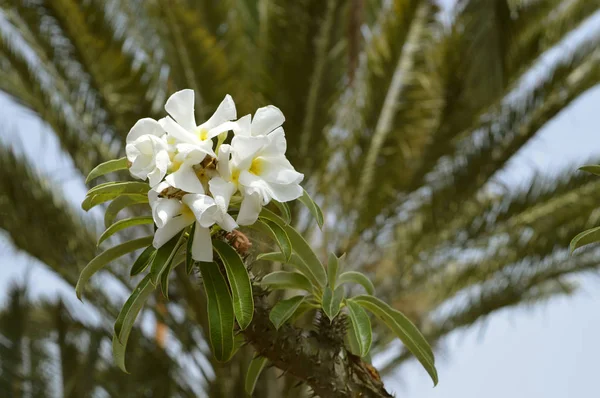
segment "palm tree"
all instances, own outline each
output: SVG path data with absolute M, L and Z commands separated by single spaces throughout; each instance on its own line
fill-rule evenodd
M 378 295 L 409 316 L 435 346 L 451 332 L 467 327 L 500 309 L 534 303 L 574 291 L 570 275 L 597 270 L 597 252 L 592 248 L 568 260 L 568 240 L 597 221 L 595 208 L 600 198 L 599 180 L 567 170 L 558 177 L 539 176 L 520 189 L 498 185 L 494 177 L 553 117 L 600 81 L 600 37 L 592 33 L 540 67 L 540 60 L 600 8 L 598 0 L 458 0 L 447 15 L 431 0 L 227 0 L 223 1 L 193 0 L 38 0 L 32 1 L 4 0 L 0 2 L 0 90 L 47 123 L 83 178 L 96 164 L 121 155 L 128 130 L 139 117 L 161 117 L 166 96 L 182 88 L 195 89 L 198 115 L 209 115 L 226 92 L 234 96 L 240 116 L 266 104 L 275 104 L 285 112 L 289 159 L 306 175 L 305 186 L 316 196 L 327 215 L 327 228 L 321 234 L 299 208 L 300 227 L 321 252 L 347 253 L 348 267 L 370 273 L 377 282 Z M 0 150 L 0 225 L 16 247 L 39 260 L 73 285 L 80 269 L 95 254 L 96 219 L 81 216 L 30 162 L 3 146 Z M 162 364 L 186 371 L 170 373 L 171 395 L 183 395 L 192 388 L 214 396 L 236 396 L 243 388 L 244 369 L 252 354 L 244 350 L 226 367 L 213 361 L 205 344 L 205 305 L 194 282 L 183 273 L 174 281 L 172 302 L 150 304 L 149 316 L 170 329 L 168 345 L 158 334 L 152 342 L 163 354 Z M 275 370 L 265 373 L 259 396 L 305 393 L 287 378 L 277 379 Z M 105 323 L 100 330 L 108 331 L 117 307 L 106 291 L 99 289 L 88 299 Z M 132 284 L 123 267 L 114 266 L 104 277 L 130 289 Z M 391 338 L 384 330 L 376 330 L 376 351 L 384 351 Z M 410 356 L 402 351 L 381 371 L 388 372 L 404 363 Z M 133 367 L 148 365 L 148 361 L 130 360 Z

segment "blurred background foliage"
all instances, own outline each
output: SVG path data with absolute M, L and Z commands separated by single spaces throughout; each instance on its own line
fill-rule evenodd
M 83 178 L 97 163 L 123 155 L 125 135 L 139 117 L 162 117 L 165 99 L 177 89 L 195 89 L 198 120 L 210 114 L 226 93 L 233 95 L 240 116 L 269 103 L 285 112 L 289 159 L 306 176 L 305 185 L 326 211 L 326 230 L 321 234 L 299 208 L 295 210 L 300 227 L 324 257 L 327 250 L 347 254 L 347 267 L 369 273 L 376 280 L 377 295 L 408 315 L 439 349 L 448 333 L 468 327 L 500 309 L 540 303 L 556 295 L 570 294 L 576 287 L 570 275 L 598 271 L 598 251 L 592 247 L 569 259 L 568 241 L 580 231 L 599 224 L 600 180 L 571 170 L 554 177 L 535 176 L 528 186 L 506 187 L 495 179 L 520 149 L 563 109 L 600 81 L 600 36 L 595 32 L 549 61 L 545 56 L 600 8 L 599 0 L 457 0 L 445 14 L 435 1 L 423 0 L 0 0 L 0 89 L 47 124 Z M 105 286 L 133 287 L 126 266 L 114 266 L 98 279 L 86 302 L 93 321 L 76 305 L 57 300 L 29 301 L 26 287 L 13 286 L 0 313 L 0 397 L 112 396 L 143 397 L 243 396 L 243 377 L 252 353 L 243 349 L 230 364 L 217 364 L 211 357 L 205 338 L 205 304 L 197 282 L 179 269 L 171 285 L 171 301 L 165 304 L 158 297 L 148 306 L 142 326 L 130 339 L 127 376 L 112 366 L 109 345 L 110 331 L 122 299 Z M 85 263 L 95 255 L 99 220 L 71 205 L 31 160 L 3 144 L 0 148 L 0 226 L 15 248 L 32 256 L 73 286 Z M 307 391 L 272 369 L 262 375 L 255 395 L 263 397 L 303 396 Z M 411 358 L 400 350 L 381 371 L 386 374 Z M 385 351 L 392 337 L 377 329 L 375 352 Z

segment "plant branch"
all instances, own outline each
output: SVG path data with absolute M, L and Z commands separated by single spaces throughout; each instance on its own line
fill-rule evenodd
M 316 332 L 307 333 L 303 330 L 286 323 L 278 331 L 269 320 L 270 307 L 262 294 L 255 298 L 255 309 L 253 321 L 248 328 L 243 331 L 246 340 L 255 348 L 259 355 L 266 357 L 275 366 L 307 383 L 313 390 L 316 395 L 323 397 L 393 397 L 385 389 L 377 371 L 358 357 L 351 354 L 342 347 L 338 347 L 325 341 Z M 337 317 L 344 322 L 343 318 Z

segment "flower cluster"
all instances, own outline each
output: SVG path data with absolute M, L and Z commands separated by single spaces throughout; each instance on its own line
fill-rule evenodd
M 130 164 L 130 172 L 134 177 L 144 180 L 148 179 L 151 188 L 148 195 L 154 221 L 157 227 L 153 242 L 154 248 L 159 248 L 188 226 L 195 223 L 192 247 L 192 258 L 197 261 L 212 261 L 211 226 L 216 225 L 227 231 L 231 231 L 241 225 L 251 225 L 256 221 L 262 207 L 272 200 L 286 202 L 302 197 L 303 190 L 299 185 L 304 175 L 297 172 L 286 158 L 286 141 L 282 125 L 285 119 L 278 107 L 269 106 L 258 109 L 253 118 L 249 114 L 236 120 L 236 108 L 233 99 L 228 94 L 212 116 L 202 124 L 196 124 L 194 109 L 194 91 L 182 90 L 172 95 L 166 102 L 165 109 L 169 115 L 157 121 L 150 118 L 141 119 L 133 126 L 127 137 L 126 154 Z M 240 203 L 236 220 L 227 212 L 233 199 Z M 229 130 L 234 133 L 230 144 L 225 144 Z

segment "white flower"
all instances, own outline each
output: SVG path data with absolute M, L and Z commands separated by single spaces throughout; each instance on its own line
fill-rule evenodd
M 303 190 L 299 184 L 303 179 L 303 174 L 297 172 L 285 157 L 286 145 L 284 130 L 279 126 L 284 119 L 278 108 L 272 106 L 259 109 L 256 114 L 255 121 L 250 122 L 250 117 L 241 118 L 236 125 L 231 127 L 234 131 L 235 135 L 230 146 L 222 145 L 219 151 L 218 164 L 218 170 L 222 178 L 234 184 L 242 194 L 243 198 L 237 221 L 238 225 L 249 225 L 254 223 L 257 219 L 262 207 L 274 199 L 280 202 L 287 202 L 302 196 Z
M 126 141 L 126 151 L 127 159 L 131 162 L 130 173 L 135 177 L 144 180 L 149 179 L 149 183 L 151 187 L 158 185 L 166 175 L 170 163 L 170 157 L 167 143 L 164 137 L 165 132 L 159 123 L 153 119 L 149 118 L 145 118 L 137 121 L 128 134 Z
M 188 192 L 203 193 L 198 187 L 199 183 L 194 175 L 193 166 L 199 164 L 206 155 L 215 157 L 212 138 L 228 130 L 226 123 L 236 118 L 236 108 L 231 96 L 227 95 L 212 116 L 205 122 L 199 125 L 196 124 L 194 109 L 194 90 L 185 89 L 175 93 L 166 101 L 165 108 L 170 115 L 158 121 L 168 134 L 168 141 L 175 149 L 172 159 L 171 173 L 166 180 L 173 186 Z
M 219 179 L 214 183 L 211 179 L 210 188 L 214 198 L 203 194 L 185 194 L 181 200 L 174 198 L 160 198 L 159 193 L 170 185 L 164 182 L 158 186 L 156 190 L 149 191 L 148 195 L 154 221 L 157 227 L 154 237 L 153 246 L 158 249 L 185 228 L 195 222 L 194 234 L 192 244 L 192 258 L 196 261 L 212 261 L 213 255 L 210 227 L 215 224 L 227 231 L 231 231 L 238 226 L 233 219 L 227 212 L 230 199 L 235 189 L 233 185 Z
M 253 119 L 251 115 L 247 115 L 234 122 L 225 123 L 222 127 L 225 127 L 229 130 L 233 130 L 236 136 L 264 136 L 269 134 L 281 126 L 286 119 L 280 109 L 271 105 L 257 109 Z

